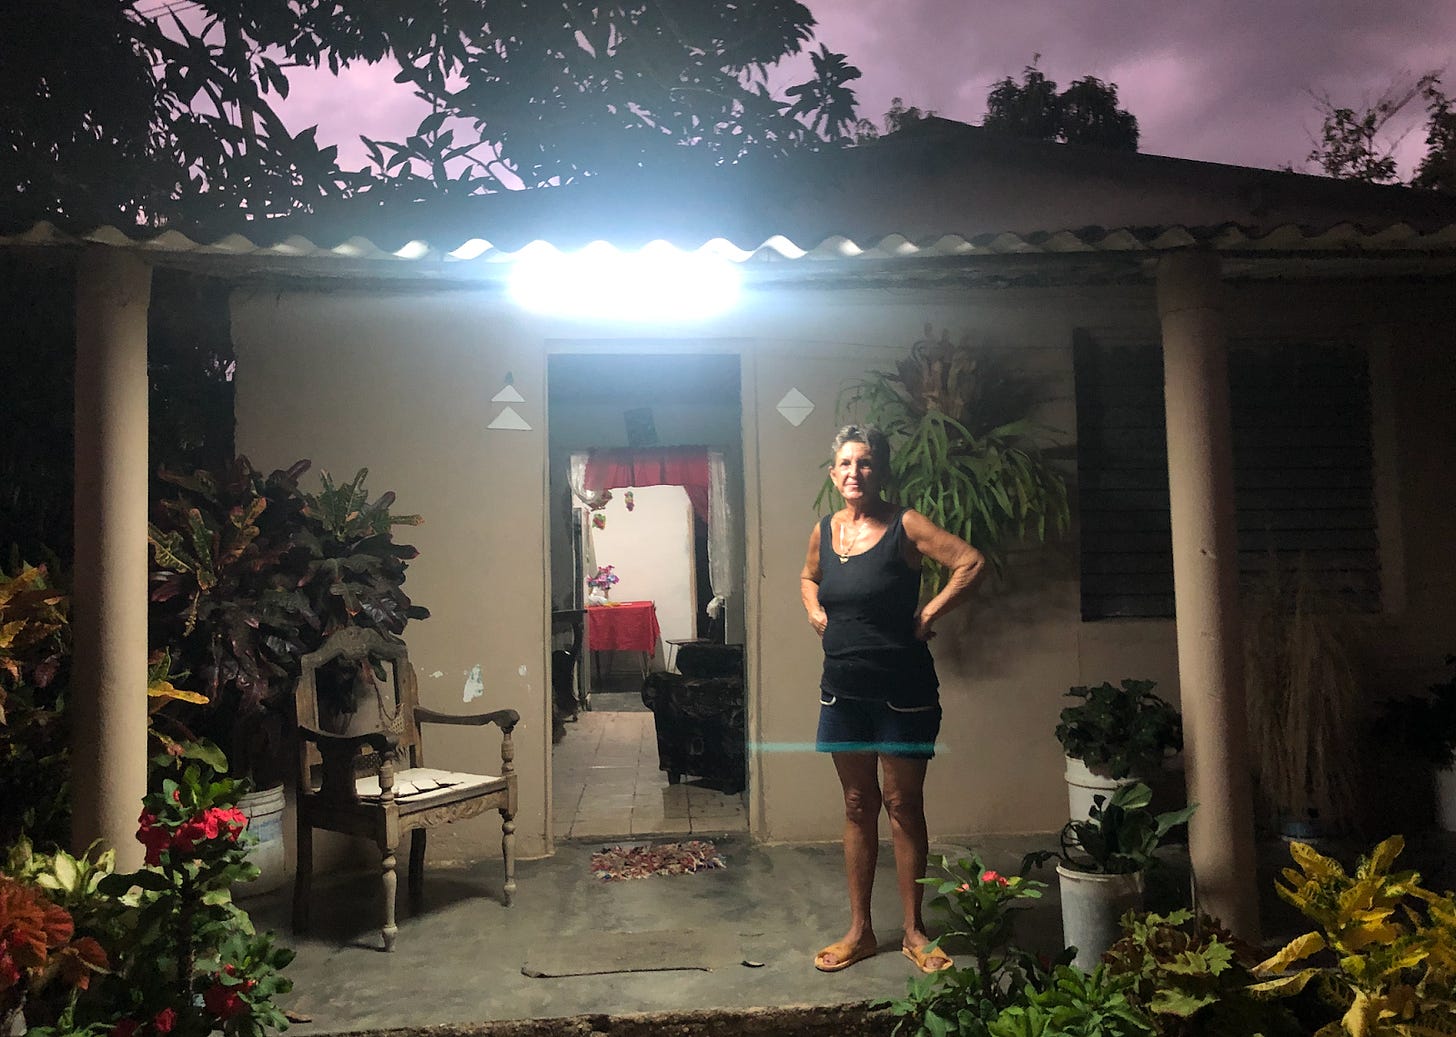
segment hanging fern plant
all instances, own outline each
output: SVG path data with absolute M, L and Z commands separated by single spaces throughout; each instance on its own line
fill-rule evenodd
M 1007 549 L 1015 542 L 1033 537 L 1039 542 L 1066 532 L 1070 520 L 1066 482 L 1042 452 L 1038 439 L 1049 431 L 1027 419 L 1034 400 L 1033 386 L 996 354 L 971 348 L 968 337 L 953 343 L 946 332 L 936 341 L 928 324 L 923 339 L 915 343 L 894 372 L 874 371 L 844 387 L 836 408 L 840 421 L 861 420 L 878 425 L 891 440 L 892 464 L 886 498 L 916 511 L 980 549 L 1000 576 L 1005 570 Z M 945 572 L 926 559 L 926 594 L 934 595 L 944 584 Z M 843 504 L 827 478 L 815 501 L 815 509 Z

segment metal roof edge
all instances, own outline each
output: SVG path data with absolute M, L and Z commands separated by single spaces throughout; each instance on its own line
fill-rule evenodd
M 706 254 L 732 263 L 840 262 L 1048 255 L 1099 255 L 1205 249 L 1223 253 L 1379 254 L 1397 252 L 1456 253 L 1456 222 L 1425 233 L 1399 221 L 1371 231 L 1348 222 L 1316 229 L 1291 223 L 1260 230 L 1232 224 L 1213 227 L 1173 226 L 1061 229 L 1028 233 L 1004 232 L 965 236 L 950 231 L 917 241 L 897 232 L 857 241 L 844 235 L 829 235 L 814 243 L 796 242 L 784 235 L 775 235 L 748 247 L 722 237 L 711 238 L 684 252 Z M 353 236 L 330 248 L 296 235 L 268 246 L 257 245 L 241 234 L 230 234 L 211 242 L 197 242 L 171 229 L 150 236 L 107 225 L 76 235 L 43 220 L 20 232 L 0 236 L 0 248 L 108 246 L 181 259 L 190 256 L 224 257 L 284 269 L 296 261 L 376 267 L 399 266 L 397 273 L 462 271 L 469 267 L 507 263 L 527 254 L 556 249 L 550 242 L 538 240 L 514 250 L 500 249 L 483 237 L 466 238 L 447 246 L 416 239 L 391 252 L 380 248 L 363 236 Z M 645 248 L 675 247 L 660 238 Z M 594 241 L 588 248 L 613 249 L 615 245 Z

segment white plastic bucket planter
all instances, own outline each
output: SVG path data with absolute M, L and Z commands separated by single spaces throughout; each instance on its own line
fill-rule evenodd
M 1144 779 L 1133 776 L 1117 779 L 1092 771 L 1081 759 L 1066 756 L 1065 777 L 1068 788 L 1069 816 L 1072 820 L 1084 820 L 1089 819 L 1095 796 L 1101 795 L 1108 800 L 1120 786 L 1132 784 Z
M 283 785 L 243 795 L 238 801 L 238 806 L 248 818 L 247 830 L 257 841 L 249 848 L 248 859 L 260 869 L 259 877 L 234 888 L 234 895 L 240 897 L 259 895 L 278 889 L 288 881 L 283 831 L 285 798 Z
M 1078 948 L 1073 964 L 1078 968 L 1090 972 L 1099 962 L 1103 954 L 1121 935 L 1119 920 L 1128 910 L 1140 910 L 1143 904 L 1144 886 L 1142 871 L 1126 874 L 1103 874 L 1080 871 L 1057 865 L 1065 946 Z

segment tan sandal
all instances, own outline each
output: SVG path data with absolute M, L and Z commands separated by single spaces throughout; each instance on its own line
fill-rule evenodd
M 836 972 L 845 969 L 862 960 L 875 955 L 878 949 L 874 942 L 867 945 L 854 946 L 845 941 L 841 941 L 823 948 L 815 956 L 814 963 L 816 969 L 822 972 Z M 827 955 L 832 955 L 836 960 L 831 963 L 824 963 L 820 960 Z
M 917 950 L 907 946 L 902 946 L 902 954 L 913 962 L 921 972 L 929 974 L 939 973 L 954 966 L 954 960 L 938 948 L 927 944 L 925 948 Z

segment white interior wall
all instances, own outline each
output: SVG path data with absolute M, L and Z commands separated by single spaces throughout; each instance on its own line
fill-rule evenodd
M 613 489 L 613 496 L 602 511 L 606 519 L 604 528 L 590 530 L 598 566 L 611 564 L 621 581 L 611 589 L 610 600 L 619 602 L 649 600 L 655 603 L 662 641 L 653 660 L 653 669 L 663 669 L 667 640 L 695 637 L 696 598 L 693 565 L 693 511 L 685 490 L 678 486 L 632 487 L 634 510 L 626 510 L 627 488 Z

